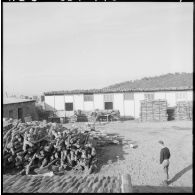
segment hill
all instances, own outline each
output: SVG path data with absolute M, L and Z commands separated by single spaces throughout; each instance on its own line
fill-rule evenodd
M 130 90 L 133 89 L 150 89 L 159 88 L 157 89 L 166 88 L 192 88 L 193 84 L 193 73 L 173 73 L 175 74 L 170 73 L 168 74 L 152 77 L 144 77 L 144 78 L 139 80 L 129 81 L 124 82 L 108 86 L 109 87 L 102 88 L 105 89 L 111 90 L 118 89 Z

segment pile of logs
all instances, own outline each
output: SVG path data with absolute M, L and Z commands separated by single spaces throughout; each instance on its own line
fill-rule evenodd
M 175 115 L 175 119 L 178 120 L 192 120 L 192 101 L 178 101 L 176 106 Z
M 39 174 L 45 171 L 52 171 L 57 174 L 60 172 L 64 173 L 65 171 L 74 170 L 81 170 L 79 171 L 87 170 L 90 174 L 96 168 L 96 164 L 97 160 L 96 155 L 96 146 L 108 143 L 119 144 L 117 140 L 101 134 L 101 132 L 95 131 L 95 127 L 90 125 L 90 124 L 85 127 L 78 127 L 74 125 L 69 129 L 68 129 L 60 124 L 43 122 L 37 121 L 33 121 L 25 123 L 21 123 L 21 121 L 13 121 L 12 125 L 8 130 L 8 128 L 3 130 L 3 173 L 13 170 L 19 174 Z
M 141 101 L 140 113 L 140 117 L 141 121 L 167 121 L 167 116 L 168 118 L 167 111 L 167 101 L 165 100 L 157 100 L 149 101 L 143 100 L 145 101 Z

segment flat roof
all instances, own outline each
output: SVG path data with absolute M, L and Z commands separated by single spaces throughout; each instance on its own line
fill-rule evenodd
M 18 98 L 14 98 L 8 97 L 10 98 L 3 98 L 3 104 L 13 104 L 22 103 L 31 102 L 35 102 L 35 100 L 23 99 Z

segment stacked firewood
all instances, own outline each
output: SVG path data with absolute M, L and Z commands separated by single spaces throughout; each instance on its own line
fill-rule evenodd
M 88 142 L 89 135 L 88 131 L 84 132 L 78 131 L 78 128 L 69 129 L 55 124 L 49 123 L 44 124 L 40 122 L 33 122 L 27 123 L 18 123 L 10 129 L 6 133 L 3 138 L 3 158 L 4 162 L 3 165 L 4 171 L 12 169 L 19 170 L 23 173 L 27 174 L 32 171 L 39 172 L 43 169 L 53 169 L 53 171 L 61 171 L 75 169 L 79 169 L 83 170 L 92 168 L 95 163 L 96 159 L 96 151 L 90 142 Z
M 167 104 L 166 100 L 157 100 L 149 101 L 143 100 L 145 101 L 141 101 L 140 113 L 140 117 L 141 121 L 167 121 L 167 116 L 168 118 L 167 111 Z
M 175 115 L 175 119 L 178 120 L 192 120 L 192 101 L 178 101 L 176 106 Z
M 35 174 L 46 172 L 50 170 L 57 174 L 60 172 L 64 173 L 66 171 L 72 170 L 89 171 L 90 174 L 96 167 L 97 158 L 96 157 L 96 151 L 95 147 L 102 144 L 106 145 L 106 139 L 108 143 L 119 144 L 115 139 L 104 136 L 101 132 L 95 131 L 95 126 L 90 124 L 84 127 L 78 127 L 74 125 L 69 129 L 65 128 L 60 124 L 35 121 L 24 123 L 18 122 L 13 124 L 9 129 L 4 129 L 5 132 L 3 136 L 3 172 L 5 173 L 12 170 L 20 174 Z

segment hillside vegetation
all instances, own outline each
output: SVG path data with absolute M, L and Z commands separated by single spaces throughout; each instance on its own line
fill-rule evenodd
M 109 86 L 104 88 L 105 89 L 115 89 L 119 88 L 126 89 L 144 89 L 163 88 L 179 88 L 183 87 L 188 88 L 192 88 L 193 84 L 193 74 L 191 73 L 173 73 L 175 74 L 170 73 L 164 75 L 152 77 L 144 77 L 143 79 L 131 81 L 128 81 L 112 85 Z

